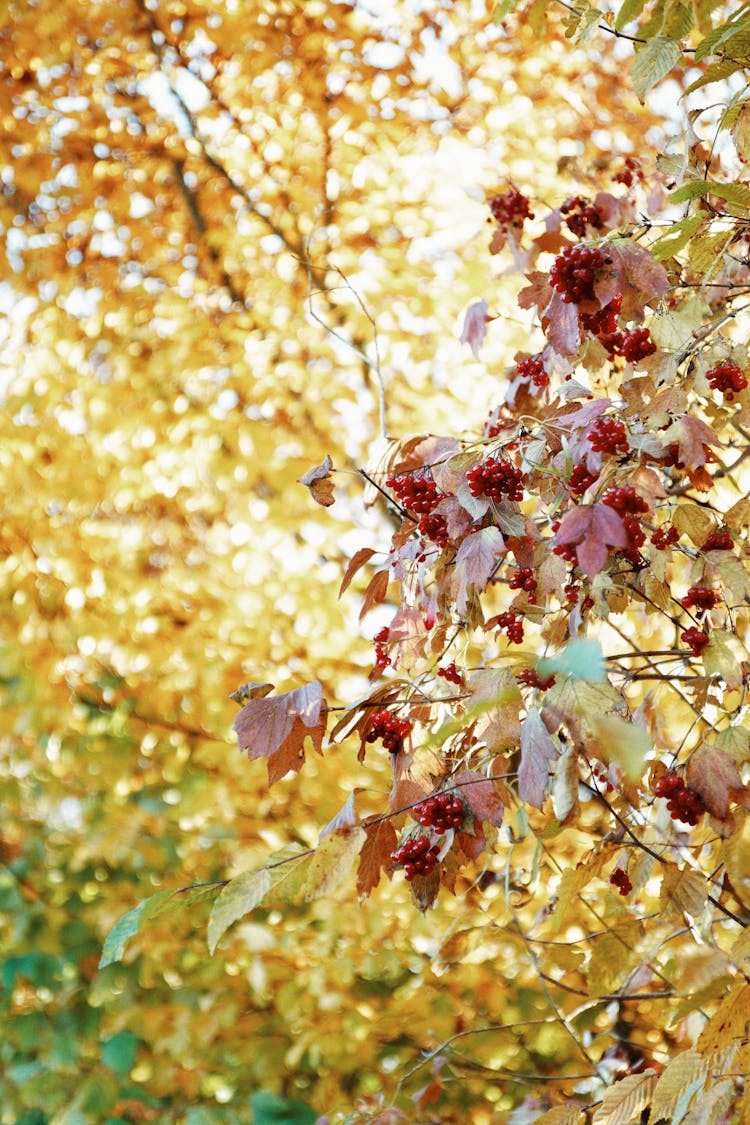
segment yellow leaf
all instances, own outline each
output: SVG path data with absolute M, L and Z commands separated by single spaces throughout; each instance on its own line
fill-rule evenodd
M 640 1074 L 627 1076 L 604 1092 L 601 1104 L 595 1112 L 592 1119 L 592 1125 L 628 1125 L 637 1118 L 650 1101 L 657 1082 L 657 1076 L 653 1070 L 647 1070 Z

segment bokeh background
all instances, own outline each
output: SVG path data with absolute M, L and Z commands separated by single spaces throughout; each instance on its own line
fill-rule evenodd
M 118 917 L 152 892 L 236 875 L 292 841 L 311 844 L 354 786 L 387 786 L 377 762 L 361 766 L 346 741 L 268 791 L 264 768 L 237 753 L 230 694 L 243 680 L 269 681 L 282 691 L 319 677 L 329 698 L 351 702 L 364 692 L 379 615 L 358 622 L 363 576 L 339 603 L 336 593 L 347 558 L 362 544 L 387 544 L 386 513 L 364 508 L 357 476 L 339 476 L 339 500 L 324 512 L 296 480 L 329 453 L 338 470 L 367 464 L 378 436 L 381 380 L 389 435 L 474 431 L 501 398 L 505 368 L 530 334 L 499 261 L 489 256 L 486 199 L 511 181 L 547 205 L 586 185 L 588 172 L 659 137 L 657 121 L 626 89 L 616 45 L 601 41 L 598 66 L 534 5 L 531 16 L 505 27 L 482 0 L 344 3 L 331 0 L 10 0 L 0 15 L 0 475 L 0 933 L 0 1121 L 10 1125 L 307 1121 L 380 1095 L 447 1036 L 481 1025 L 534 1018 L 540 1005 L 509 936 L 439 961 L 447 938 L 493 900 L 470 895 L 420 917 L 396 881 L 359 907 L 353 887 L 310 905 L 259 911 L 230 931 L 210 958 L 201 906 L 159 917 L 131 942 L 123 963 L 97 970 L 102 941 Z M 504 1063 L 537 1074 L 567 1065 L 571 1048 L 559 1028 L 532 1037 L 500 1037 L 449 1092 L 443 1120 L 490 1122 L 519 1092 L 497 1077 Z M 462 313 L 479 296 L 498 317 L 480 365 L 458 341 Z

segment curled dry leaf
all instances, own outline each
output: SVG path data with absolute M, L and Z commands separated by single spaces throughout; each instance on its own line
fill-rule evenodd
M 320 465 L 314 466 L 297 481 L 308 488 L 314 500 L 322 506 L 326 507 L 330 506 L 335 502 L 333 481 L 329 478 L 333 467 L 330 455 L 326 455 L 324 460 Z

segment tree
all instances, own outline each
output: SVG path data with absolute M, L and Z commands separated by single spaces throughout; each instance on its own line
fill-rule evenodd
M 741 71 L 743 19 L 676 6 L 601 18 L 593 8 L 566 14 L 563 32 L 603 52 L 595 72 L 536 3 L 511 27 L 434 5 L 391 30 L 356 6 L 258 4 L 256 17 L 183 5 L 138 5 L 73 17 L 69 9 L 14 11 L 3 93 L 19 171 L 5 183 L 14 295 L 28 289 L 27 350 L 15 353 L 6 467 L 33 466 L 35 507 L 9 488 L 6 515 L 8 617 L 30 656 L 7 649 L 9 805 L 30 812 L 33 828 L 2 833 L 18 947 L 4 967 L 17 1069 L 7 1081 L 8 1112 L 195 1121 L 241 1119 L 248 1092 L 269 1087 L 325 1110 L 360 1097 L 364 1119 L 450 1119 L 503 1120 L 528 1075 L 538 1115 L 551 1102 L 596 1099 L 610 1075 L 634 1070 L 607 1094 L 595 1120 L 627 1120 L 648 1106 L 668 1117 L 683 1094 L 697 1109 L 708 1072 L 743 1072 L 746 821 L 744 698 L 744 397 L 742 212 L 747 189 L 724 159 L 694 141 L 653 171 L 654 119 L 622 84 L 616 43 L 624 29 L 641 39 L 632 78 L 641 97 L 694 47 L 700 81 Z M 486 257 L 453 254 L 421 285 L 419 256 L 436 223 L 428 201 L 443 186 L 434 136 L 470 136 L 506 81 L 524 90 L 541 138 L 530 159 L 525 116 L 505 113 L 502 163 L 512 183 L 492 185 L 493 248 L 530 278 L 496 280 Z M 356 479 L 329 468 L 356 464 L 386 402 L 389 434 L 366 468 L 372 545 L 385 549 L 388 521 L 396 523 L 390 563 L 352 545 L 346 583 L 376 560 L 363 600 L 378 615 L 374 681 L 333 727 L 330 745 L 281 796 L 239 792 L 249 769 L 226 761 L 227 693 L 243 680 L 240 742 L 278 778 L 300 763 L 306 737 L 321 749 L 333 693 L 371 666 L 344 613 L 331 609 L 338 536 L 350 520 Z M 443 382 L 457 350 L 432 351 L 472 296 L 487 301 L 470 307 L 465 336 L 475 351 L 496 336 L 494 371 L 426 394 L 428 374 Z M 150 872 L 168 872 L 165 887 L 124 917 L 107 939 L 104 971 L 81 1003 L 63 992 L 91 976 L 97 936 Z M 210 943 L 221 941 L 229 974 L 189 939 L 175 964 L 173 926 L 210 899 Z M 368 757 L 347 769 L 341 813 L 316 821 L 346 747 Z M 334 902 L 355 862 L 364 911 L 338 927 Z M 548 183 L 549 151 L 564 132 L 577 142 L 558 185 Z M 331 479 L 347 501 L 314 518 L 296 478 L 328 502 Z M 734 1080 L 720 1079 L 710 1108 L 742 1107 Z M 721 118 L 744 154 L 742 97 Z M 59 1006 L 49 1042 L 37 1047 L 48 992 Z M 601 117 L 589 118 L 570 90 L 585 78 Z M 699 1009 L 709 1018 L 689 1052 L 678 1053 Z M 498 406 L 497 376 L 517 349 L 505 402 Z M 145 922 L 140 958 L 113 965 Z M 571 113 L 544 116 L 548 98 L 565 93 Z M 419 907 L 432 914 L 405 913 L 401 867 Z M 398 41 L 397 63 L 387 68 L 373 51 Z M 440 87 L 434 71 L 452 62 L 459 78 Z M 71 1101 L 68 1075 L 86 1066 L 88 1074 Z M 60 45 L 39 66 L 38 36 Z M 619 130 L 605 154 L 595 126 Z M 54 1058 L 61 1084 L 50 1087 L 45 1056 Z M 521 313 L 499 317 L 520 288 Z M 78 1054 L 63 1055 L 73 1018 Z M 246 930 L 222 935 L 253 908 Z M 545 64 L 550 93 L 534 87 Z M 81 475 L 81 451 L 99 471 Z M 388 378 L 408 354 L 408 375 Z

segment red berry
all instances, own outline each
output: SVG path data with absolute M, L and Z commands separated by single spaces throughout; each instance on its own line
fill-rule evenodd
M 382 739 L 384 747 L 392 753 L 399 753 L 403 747 L 403 740 L 411 731 L 412 725 L 409 720 L 399 718 L 386 708 L 372 713 L 366 738 L 366 743 L 374 742 L 378 739 Z
M 650 541 L 658 550 L 665 550 L 670 546 L 676 544 L 679 540 L 680 534 L 676 528 L 670 524 L 665 524 L 655 530 Z
M 617 486 L 607 489 L 602 499 L 603 504 L 611 507 L 621 515 L 634 515 L 648 511 L 648 504 L 636 491 L 634 486 Z
M 448 665 L 437 669 L 437 675 L 443 678 L 448 682 L 454 683 L 459 686 L 463 686 L 464 682 L 463 674 L 457 668 L 455 662 Z
M 536 387 L 543 388 L 549 384 L 549 376 L 545 368 L 541 353 L 536 354 L 518 362 L 516 366 L 516 375 L 529 379 Z
M 578 195 L 569 198 L 560 208 L 561 214 L 566 216 L 566 224 L 572 233 L 580 238 L 585 238 L 589 232 L 588 228 L 601 229 L 603 225 L 603 218 L 596 206 L 583 196 Z
M 600 416 L 592 426 L 588 435 L 592 450 L 602 453 L 615 455 L 619 453 L 624 454 L 630 450 L 624 423 L 618 419 Z
M 621 353 L 627 361 L 634 364 L 654 353 L 657 349 L 650 336 L 649 328 L 640 328 L 624 334 L 621 345 Z
M 723 528 L 715 531 L 710 534 L 702 546 L 701 551 L 706 552 L 711 550 L 730 551 L 735 547 L 729 529 Z
M 748 381 L 737 364 L 729 361 L 725 361 L 716 365 L 705 374 L 709 385 L 714 389 L 719 390 L 727 401 L 732 401 L 735 393 L 742 391 L 748 386 Z
M 600 338 L 618 334 L 618 317 L 621 311 L 622 303 L 622 295 L 616 295 L 609 303 L 593 313 L 580 313 L 580 327 L 585 331 Z
M 489 206 L 493 217 L 500 227 L 506 231 L 511 227 L 522 228 L 526 218 L 533 219 L 534 215 L 530 210 L 528 198 L 515 188 L 511 187 L 504 192 L 496 195 L 490 199 Z
M 530 592 L 537 588 L 537 581 L 534 576 L 533 571 L 529 568 L 519 568 L 510 579 L 509 586 L 512 589 L 521 589 Z
M 556 680 L 555 675 L 542 679 L 535 669 L 527 668 L 518 672 L 516 678 L 518 682 L 545 692 L 555 684 Z
M 519 501 L 523 498 L 522 472 L 505 458 L 496 459 L 490 456 L 466 473 L 470 491 L 474 497 L 485 496 L 498 503 L 506 495 L 510 500 Z
M 446 547 L 449 541 L 446 518 L 440 514 L 434 513 L 426 513 L 421 516 L 417 528 L 418 532 L 423 538 L 428 539 L 433 542 L 442 549 Z
M 421 469 L 411 473 L 405 473 L 386 479 L 386 485 L 393 490 L 402 506 L 411 512 L 419 514 L 429 514 L 445 495 L 438 491 L 437 485 L 428 470 Z
M 720 600 L 720 595 L 714 590 L 706 587 L 694 586 L 689 588 L 686 596 L 681 599 L 681 604 L 686 610 L 694 607 L 701 612 L 705 612 L 713 608 Z
M 465 808 L 462 799 L 456 794 L 445 792 L 440 792 L 433 795 L 413 808 L 413 814 L 422 826 L 434 828 L 436 835 L 442 835 L 446 830 L 460 828 L 465 818 Z
M 601 250 L 597 248 L 582 246 L 567 246 L 555 260 L 550 271 L 549 278 L 551 286 L 563 295 L 563 302 L 577 304 L 584 300 L 595 300 L 594 286 L 596 273 L 607 263 Z
M 391 660 L 384 647 L 384 643 L 388 641 L 390 635 L 388 626 L 384 626 L 374 637 L 373 640 L 375 647 L 375 666 L 378 671 L 382 671 L 391 664 Z
M 585 464 L 581 463 L 574 467 L 568 481 L 568 487 L 572 496 L 579 497 L 598 480 L 599 474 L 591 473 L 588 469 Z
M 625 896 L 629 894 L 632 890 L 632 884 L 625 870 L 621 868 L 617 868 L 610 876 L 610 884 L 617 887 L 620 895 Z
M 405 841 L 398 849 L 391 854 L 391 861 L 395 866 L 404 868 L 406 881 L 411 881 L 417 875 L 429 875 L 436 865 L 439 853 L 439 847 L 431 845 L 429 838 L 425 836 L 418 836 Z
M 522 643 L 524 636 L 524 628 L 522 619 L 517 615 L 515 611 L 511 610 L 502 613 L 497 616 L 496 621 L 500 628 L 504 630 L 510 642 L 516 644 Z
M 681 639 L 690 649 L 693 656 L 699 657 L 703 650 L 708 645 L 710 637 L 704 632 L 696 627 L 690 627 L 681 633 Z
M 660 779 L 654 788 L 654 795 L 667 799 L 667 806 L 673 820 L 677 820 L 695 826 L 705 810 L 702 799 L 698 793 L 686 787 L 684 779 L 671 771 Z

